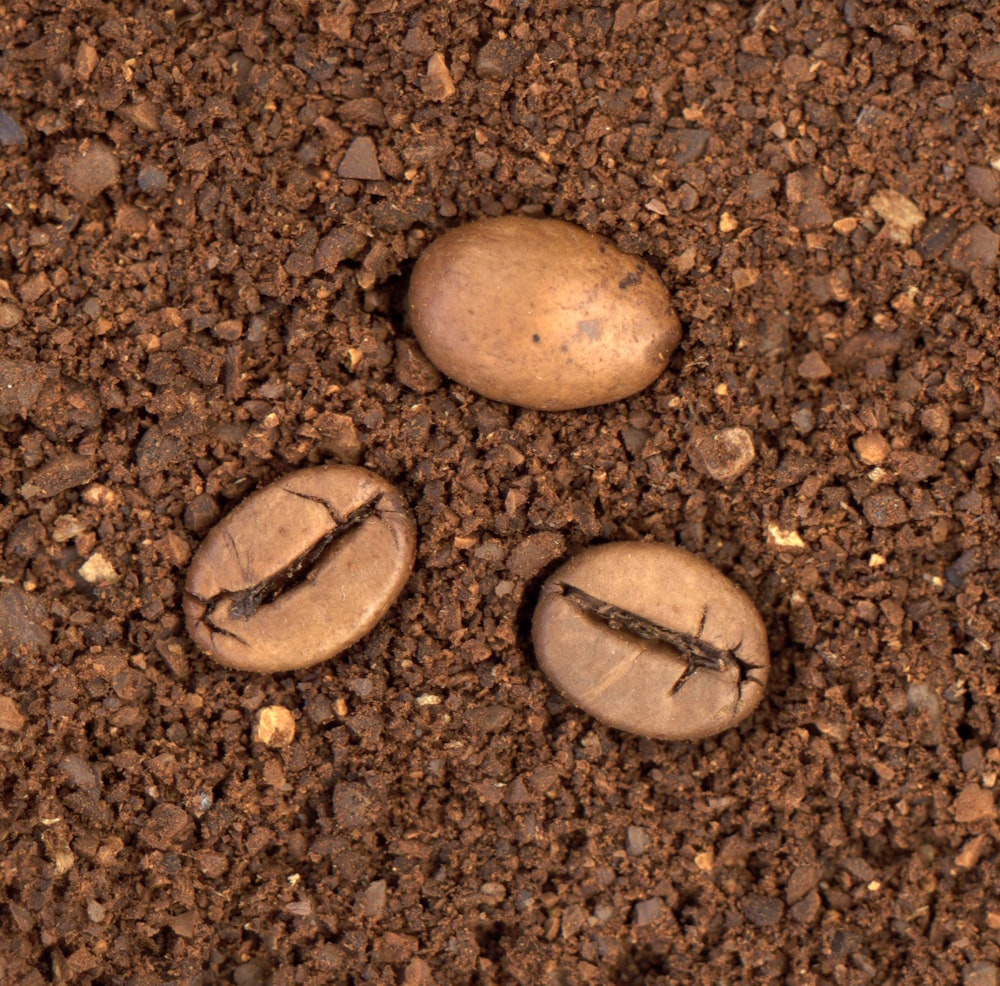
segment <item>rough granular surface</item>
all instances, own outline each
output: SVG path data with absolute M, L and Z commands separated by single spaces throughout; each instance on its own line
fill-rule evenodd
M 988 0 L 827 0 L 423 3 L 409 0 L 58 3 L 7 0 L 0 15 L 0 563 L 0 984 L 89 986 L 395 984 L 995 984 L 1000 970 L 998 882 L 1000 461 L 997 270 L 1000 245 L 1000 18 Z M 424 358 L 404 320 L 406 280 L 422 248 L 456 224 L 503 213 L 568 219 L 647 259 L 668 285 L 685 333 L 664 375 L 640 395 L 596 409 L 553 413 L 510 409 L 445 380 Z M 765 701 L 739 728 L 698 743 L 644 741 L 605 727 L 559 698 L 537 669 L 527 630 L 540 585 L 562 559 L 595 542 L 654 538 L 699 554 L 747 591 L 766 621 L 773 664 Z M 209 529 L 249 493 L 298 468 L 330 462 L 358 463 L 386 477 L 411 503 L 420 531 L 415 572 L 386 619 L 335 661 L 275 678 L 228 671 L 203 657 L 185 634 L 180 603 L 188 562 Z M 697 443 L 728 428 L 747 431 L 755 454 L 706 468 Z M 295 733 L 276 745 L 253 738 L 262 709 L 290 711 Z

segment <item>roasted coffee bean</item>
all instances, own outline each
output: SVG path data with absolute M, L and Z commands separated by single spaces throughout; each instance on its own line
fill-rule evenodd
M 739 723 L 755 708 L 763 694 L 770 663 L 764 624 L 748 596 L 710 564 L 679 548 L 657 543 L 620 542 L 588 548 L 556 571 L 543 586 L 533 620 L 532 635 L 539 665 L 564 697 L 607 724 L 634 734 L 666 739 L 697 739 L 714 735 Z
M 680 338 L 680 323 L 672 308 L 668 292 L 656 271 L 638 257 L 623 253 L 605 239 L 564 221 L 504 217 L 474 222 L 448 232 L 424 250 L 413 271 L 409 291 L 409 312 L 413 331 L 430 360 L 446 374 L 484 396 L 513 405 L 546 410 L 579 408 L 618 400 L 638 392 L 658 378 Z
M 391 606 L 411 572 L 415 551 L 415 523 L 399 492 L 382 478 L 360 467 L 333 465 L 300 470 L 251 495 L 212 529 L 191 562 L 183 605 L 189 631 L 198 646 L 221 663 L 242 670 L 276 672 L 306 667 L 333 657 L 370 631 Z

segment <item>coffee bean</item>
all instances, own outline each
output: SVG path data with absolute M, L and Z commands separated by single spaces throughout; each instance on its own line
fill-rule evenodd
M 558 569 L 543 586 L 533 619 L 532 636 L 540 667 L 565 697 L 608 725 L 639 735 L 667 739 L 701 739 L 732 727 L 748 716 L 762 698 L 770 664 L 765 627 L 750 598 L 710 564 L 679 548 L 657 543 L 619 542 L 589 548 Z
M 646 387 L 659 376 L 680 339 L 680 323 L 672 308 L 668 292 L 656 271 L 640 258 L 623 253 L 605 239 L 566 222 L 512 216 L 474 222 L 448 232 L 424 251 L 414 268 L 409 291 L 409 312 L 413 330 L 429 359 L 447 375 L 488 398 L 528 408 L 554 410 L 580 408 L 622 399 Z
M 221 663 L 242 670 L 276 672 L 306 667 L 333 657 L 370 631 L 390 607 L 409 577 L 415 553 L 415 523 L 399 492 L 382 478 L 360 467 L 333 465 L 300 470 L 251 495 L 212 529 L 191 562 L 184 600 L 188 630 L 198 646 Z

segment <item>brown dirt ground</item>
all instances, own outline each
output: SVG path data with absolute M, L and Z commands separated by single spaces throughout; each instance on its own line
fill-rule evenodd
M 633 0 L 602 8 L 561 0 L 161 3 L 7 0 L 0 15 L 0 373 L 2 589 L 0 593 L 0 983 L 161 986 L 328 984 L 996 983 L 1000 959 L 998 605 L 1000 445 L 997 268 L 1000 191 L 1000 18 L 989 1 Z M 461 220 L 510 212 L 566 217 L 649 259 L 672 288 L 686 333 L 667 373 L 644 394 L 598 410 L 545 414 L 502 407 L 441 379 L 416 350 L 401 316 L 406 277 L 423 245 Z M 538 583 L 560 556 L 600 540 L 648 536 L 699 552 L 752 593 L 768 624 L 776 666 L 766 703 L 738 730 L 702 743 L 652 743 L 605 728 L 559 700 L 536 669 L 526 631 Z M 389 618 L 338 661 L 277 679 L 229 672 L 201 658 L 184 634 L 179 597 L 188 559 L 209 525 L 253 488 L 303 464 L 357 460 L 400 484 L 422 532 L 416 571 Z M 739 425 L 752 433 L 757 458 L 741 477 L 720 482 L 705 474 L 697 436 Z M 297 736 L 279 750 L 252 740 L 257 711 L 273 704 L 293 711 Z

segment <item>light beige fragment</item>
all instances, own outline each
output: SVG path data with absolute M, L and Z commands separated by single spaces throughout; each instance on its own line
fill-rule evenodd
M 295 736 L 295 719 L 290 710 L 281 706 L 268 706 L 263 708 L 258 712 L 253 731 L 253 740 L 273 748 L 279 748 L 291 744 Z
M 430 56 L 427 65 L 427 74 L 424 91 L 428 98 L 437 101 L 445 101 L 455 94 L 456 88 L 451 74 L 443 54 L 438 51 Z
M 21 714 L 14 700 L 7 696 L 0 695 L 0 730 L 15 732 L 20 732 L 23 728 L 26 721 L 25 717 Z
M 78 574 L 89 583 L 102 586 L 113 585 L 120 581 L 120 577 L 109 561 L 99 552 L 94 552 L 78 570 Z
M 775 523 L 771 523 L 767 525 L 767 537 L 769 542 L 780 548 L 794 550 L 801 550 L 808 547 L 799 534 L 793 530 L 785 530 Z
M 912 245 L 912 232 L 926 222 L 926 215 L 913 201 L 894 190 L 886 189 L 875 193 L 868 202 L 871 207 L 886 224 L 886 232 L 889 238 L 900 245 L 907 246 Z

